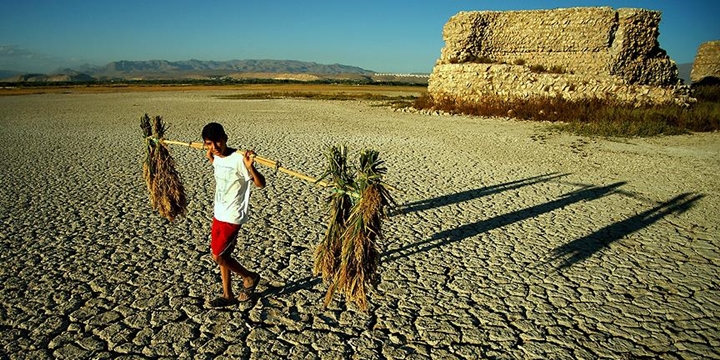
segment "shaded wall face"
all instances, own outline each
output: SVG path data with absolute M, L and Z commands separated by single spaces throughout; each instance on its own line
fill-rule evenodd
M 610 51 L 609 73 L 615 75 L 633 84 L 667 85 L 675 85 L 678 81 L 678 73 L 676 65 L 659 46 L 658 39 L 661 16 L 660 12 L 638 9 L 618 9 L 617 14 L 618 25 Z
M 659 47 L 657 41 L 660 13 L 641 9 L 620 9 L 616 11 L 609 7 L 595 7 L 548 10 L 497 12 L 462 12 L 452 17 L 444 27 L 443 34 L 446 43 L 437 64 L 480 63 L 497 63 L 539 65 L 547 69 L 554 68 L 570 73 L 617 75 L 632 83 L 666 85 L 677 84 L 677 70 L 674 64 Z

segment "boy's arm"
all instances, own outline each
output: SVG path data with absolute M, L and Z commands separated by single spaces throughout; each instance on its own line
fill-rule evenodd
M 265 187 L 266 183 L 265 178 L 255 167 L 253 158 L 254 152 L 250 150 L 245 152 L 244 159 L 244 163 L 248 171 L 255 186 L 261 189 Z

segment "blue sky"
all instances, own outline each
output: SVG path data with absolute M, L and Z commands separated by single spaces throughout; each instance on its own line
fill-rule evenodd
M 84 63 L 103 65 L 111 61 L 164 59 L 172 61 L 194 59 L 206 60 L 259 59 L 298 60 L 329 64 L 337 63 L 356 66 L 380 72 L 430 72 L 443 47 L 442 28 L 450 17 L 461 11 L 546 9 L 581 6 L 635 7 L 662 11 L 659 43 L 678 64 L 692 62 L 700 43 L 720 39 L 720 0 L 661 1 L 567 1 L 411 0 L 364 1 L 340 0 L 298 0 L 252 1 L 126 0 L 120 1 L 86 0 L 0 0 L 0 70 L 47 71 L 65 66 L 74 66 Z

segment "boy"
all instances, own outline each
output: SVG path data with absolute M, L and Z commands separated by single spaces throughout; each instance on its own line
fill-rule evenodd
M 260 275 L 245 268 L 232 257 L 241 225 L 248 221 L 248 208 L 251 182 L 258 188 L 264 188 L 266 179 L 255 168 L 253 162 L 254 151 L 246 151 L 244 155 L 233 148 L 227 147 L 228 138 L 222 126 L 217 123 L 209 123 L 203 128 L 202 133 L 203 142 L 207 150 L 206 156 L 213 166 L 216 185 L 214 203 L 214 214 L 211 235 L 211 251 L 213 259 L 217 262 L 220 268 L 223 290 L 223 296 L 210 301 L 210 305 L 214 307 L 222 307 L 250 300 L 260 280 Z M 243 279 L 243 285 L 237 298 L 232 293 L 231 276 L 233 272 L 240 275 Z

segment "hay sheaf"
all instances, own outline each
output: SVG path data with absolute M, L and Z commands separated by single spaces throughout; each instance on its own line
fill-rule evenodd
M 146 113 L 141 119 L 141 128 L 145 136 L 146 148 L 145 159 L 143 163 L 143 177 L 146 183 L 152 208 L 168 220 L 173 221 L 178 217 L 186 215 L 187 201 L 182 180 L 175 168 L 175 162 L 165 144 L 161 141 L 164 137 L 167 129 L 161 117 L 157 116 L 153 118 L 152 125 L 148 115 Z
M 326 308 L 336 292 L 343 294 L 347 301 L 353 302 L 362 310 L 368 310 L 367 293 L 367 286 L 375 283 L 378 278 L 379 260 L 380 254 L 377 241 L 382 238 L 382 221 L 387 215 L 386 209 L 395 203 L 381 179 L 386 171 L 377 151 L 369 150 L 360 153 L 360 165 L 355 172 L 347 165 L 347 151 L 345 147 L 331 147 L 328 155 L 329 163 L 326 171 L 322 178 L 331 177 L 335 189 L 329 199 L 330 213 L 326 235 L 315 250 L 315 274 L 320 274 L 329 287 L 324 300 Z

